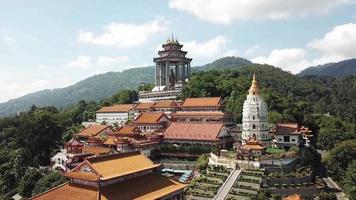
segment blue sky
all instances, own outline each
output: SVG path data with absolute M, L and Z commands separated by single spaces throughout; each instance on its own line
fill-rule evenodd
M 227 55 L 245 57 L 255 62 L 272 64 L 285 70 L 297 73 L 307 66 L 321 64 L 356 57 L 356 3 L 352 0 L 207 0 L 160 0 L 140 1 L 136 0 L 126 1 L 86 1 L 64 0 L 58 1 L 36 0 L 30 1 L 22 0 L 0 1 L 0 103 L 41 89 L 65 87 L 92 75 L 109 71 L 119 71 L 133 67 L 153 65 L 152 60 L 161 44 L 173 33 L 184 44 L 189 56 L 193 58 L 193 65 L 201 65 Z

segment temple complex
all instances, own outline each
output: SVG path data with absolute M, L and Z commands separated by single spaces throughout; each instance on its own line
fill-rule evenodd
M 154 58 L 153 60 L 155 63 L 155 87 L 149 92 L 140 91 L 139 96 L 139 102 L 145 102 L 154 101 L 166 99 L 176 99 L 179 94 L 181 94 L 182 87 L 185 85 L 190 76 L 191 72 L 191 68 L 190 64 L 192 59 L 186 57 L 187 52 L 182 50 L 183 45 L 178 42 L 178 40 L 173 38 L 173 35 L 166 43 L 162 45 L 163 50 L 159 50 L 158 53 L 159 56 Z
M 70 171 L 64 174 L 70 181 L 31 198 L 35 200 L 85 200 L 107 200 L 111 199 L 130 200 L 136 199 L 147 200 L 184 200 L 183 193 L 185 185 L 165 177 L 158 173 L 161 166 L 160 164 L 155 164 L 145 156 L 137 152 L 123 153 L 89 158 Z

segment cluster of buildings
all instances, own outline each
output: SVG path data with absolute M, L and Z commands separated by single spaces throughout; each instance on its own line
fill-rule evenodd
M 186 150 L 193 146 L 195 150 L 201 148 L 210 150 L 214 148 L 219 150 L 233 147 L 236 152 L 236 160 L 248 161 L 255 160 L 265 154 L 267 148 L 288 148 L 308 143 L 312 132 L 307 128 L 294 123 L 281 123 L 273 125 L 268 123 L 268 112 L 267 105 L 262 99 L 255 74 L 243 106 L 242 115 L 242 124 L 237 124 L 234 114 L 225 111 L 223 99 L 218 97 L 188 98 L 184 100 L 176 100 L 189 79 L 191 71 L 190 66 L 191 59 L 186 57 L 187 52 L 181 50 L 182 46 L 178 41 L 172 38 L 162 45 L 163 49 L 158 52 L 159 57 L 153 59 L 156 64 L 155 73 L 155 87 L 150 91 L 140 91 L 139 96 L 139 101 L 131 104 L 120 104 L 100 108 L 96 113 L 96 123 L 86 123 L 85 127 L 64 145 L 64 149 L 52 158 L 52 170 L 61 170 L 70 181 L 47 192 L 34 197 L 33 199 L 80 199 L 81 195 L 88 199 L 119 199 L 146 199 L 183 199 L 183 190 L 186 185 L 159 175 L 161 165 L 152 163 L 148 157 L 167 155 L 171 156 L 192 155 L 195 151 L 181 152 L 164 152 L 159 148 L 163 145 L 178 149 L 184 149 L 177 147 L 184 146 Z M 210 158 L 210 163 L 215 165 L 220 164 Z M 129 189 L 137 186 L 139 190 Z

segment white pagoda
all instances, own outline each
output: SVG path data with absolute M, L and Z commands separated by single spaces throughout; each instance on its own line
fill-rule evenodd
M 268 112 L 267 105 L 263 100 L 259 94 L 258 82 L 254 73 L 251 86 L 249 90 L 249 93 L 243 105 L 242 130 L 242 139 L 247 140 L 254 139 L 260 141 L 265 141 L 269 140 Z

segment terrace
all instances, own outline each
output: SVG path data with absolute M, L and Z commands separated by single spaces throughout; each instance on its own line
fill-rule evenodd
M 220 167 L 215 167 L 209 166 L 201 175 L 198 179 L 192 181 L 187 190 L 186 191 L 186 196 L 188 200 L 205 200 L 212 199 L 217 193 L 219 189 L 223 184 L 228 177 L 230 173 L 230 170 Z

